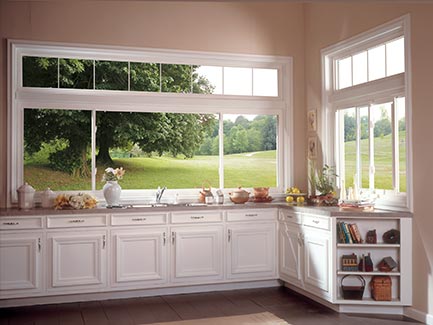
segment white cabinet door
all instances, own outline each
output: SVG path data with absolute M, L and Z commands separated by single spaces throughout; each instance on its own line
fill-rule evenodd
M 281 278 L 291 283 L 298 284 L 301 282 L 302 278 L 301 270 L 303 249 L 302 244 L 302 236 L 301 227 L 297 225 L 292 225 L 288 223 L 282 222 L 279 229 L 279 270 Z
M 171 269 L 172 267 L 171 280 L 174 282 L 202 283 L 211 282 L 223 279 L 223 244 L 222 240 L 223 234 L 223 226 L 208 226 L 171 227 Z
M 115 230 L 111 232 L 112 244 L 112 286 L 124 286 L 145 287 L 157 284 L 165 283 L 167 279 L 167 228 L 152 228 L 150 229 L 142 228 L 137 229 L 123 230 Z
M 227 257 L 227 277 L 230 279 L 236 279 L 240 278 L 247 279 L 267 279 L 276 277 L 276 223 L 263 223 L 261 224 L 248 225 L 244 224 L 230 225 L 227 228 L 228 256 Z
M 92 231 L 82 229 L 81 231 L 48 233 L 50 265 L 49 280 L 49 287 L 51 290 L 74 291 L 91 291 L 97 288 L 105 287 L 106 283 L 106 273 L 107 267 L 106 263 L 107 237 L 105 231 Z
M 312 291 L 318 292 L 323 291 L 328 292 L 329 288 L 329 262 L 330 255 L 329 251 L 330 235 L 328 232 L 308 229 L 308 227 L 304 227 L 304 280 L 307 287 L 307 284 Z
M 41 279 L 42 233 L 10 233 L 6 234 L 2 233 L 0 236 L 0 298 L 27 296 L 41 291 L 42 283 Z

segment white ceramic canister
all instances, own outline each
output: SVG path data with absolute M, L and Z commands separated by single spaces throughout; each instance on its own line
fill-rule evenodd
M 41 206 L 44 208 L 52 208 L 54 205 L 54 201 L 55 193 L 49 188 L 48 188 L 42 193 L 41 202 Z
M 32 209 L 34 205 L 34 199 L 35 189 L 30 185 L 27 182 L 21 186 L 17 189 L 18 197 L 18 205 L 20 209 Z

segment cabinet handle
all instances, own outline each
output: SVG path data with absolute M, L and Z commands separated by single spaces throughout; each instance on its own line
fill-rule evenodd
M 19 225 L 19 222 L 4 222 L 1 224 L 6 225 Z
M 71 223 L 82 223 L 86 221 L 83 219 L 74 219 L 69 221 Z
M 228 229 L 228 242 L 232 241 L 231 240 L 231 237 L 232 233 L 231 229 Z
M 245 214 L 246 217 L 256 217 L 259 215 L 256 213 L 252 214 Z
M 166 232 L 163 232 L 163 246 L 167 245 L 166 244 Z
M 176 233 L 174 232 L 172 232 L 172 245 L 176 244 L 175 243 L 175 239 Z
M 41 252 L 41 238 L 38 238 L 38 251 Z
M 317 220 L 313 220 L 312 222 L 316 224 L 317 224 L 321 221 Z
M 200 219 L 204 219 L 204 216 L 192 216 L 189 218 L 193 219 L 197 219 L 195 220 Z
M 132 218 L 132 221 L 144 221 L 147 219 L 143 217 L 141 218 Z
M 103 247 L 101 248 L 105 249 L 106 245 L 106 235 L 103 235 Z

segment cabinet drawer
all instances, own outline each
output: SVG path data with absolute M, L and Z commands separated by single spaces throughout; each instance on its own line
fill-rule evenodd
M 282 221 L 297 224 L 302 224 L 302 214 L 298 212 L 291 211 L 285 210 L 281 210 L 279 213 L 279 220 Z
M 321 229 L 328 230 L 330 229 L 330 219 L 326 217 L 321 217 L 313 215 L 305 214 L 303 216 L 303 225 L 307 226 Z
M 172 213 L 171 218 L 171 222 L 174 223 L 193 223 L 216 222 L 222 222 L 222 212 L 216 211 L 205 211 L 207 212 L 201 211 L 192 211 L 190 212 L 184 212 L 180 213 L 176 212 L 177 213 Z
M 47 228 L 62 228 L 69 227 L 73 228 L 80 227 L 88 227 L 107 226 L 107 219 L 105 214 L 103 215 L 85 215 L 63 216 L 51 216 L 47 217 Z
M 227 221 L 240 221 L 263 220 L 275 220 L 277 216 L 277 210 L 275 209 L 261 209 L 263 210 L 257 209 L 252 209 L 250 210 L 228 211 L 227 214 Z
M 26 229 L 40 229 L 44 226 L 43 225 L 42 217 L 7 217 L 3 218 L 0 218 L 0 230 L 5 230 Z
M 167 213 L 153 214 L 149 214 L 137 213 L 135 214 L 125 214 L 111 215 L 111 225 L 115 226 L 132 225 L 145 225 L 150 224 L 148 225 L 165 224 L 167 221 Z

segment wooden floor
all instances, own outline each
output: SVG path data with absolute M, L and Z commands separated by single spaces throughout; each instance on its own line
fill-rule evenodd
M 0 309 L 0 325 L 31 325 L 123 325 L 144 324 L 191 319 L 248 314 L 268 311 L 294 325 L 332 325 L 337 324 L 360 325 L 376 325 L 421 324 L 412 320 L 398 316 L 347 315 L 337 313 L 299 295 L 288 289 L 282 287 L 276 288 L 238 290 L 208 293 L 162 296 L 115 300 L 48 305 L 16 308 Z

